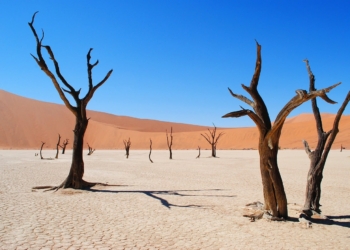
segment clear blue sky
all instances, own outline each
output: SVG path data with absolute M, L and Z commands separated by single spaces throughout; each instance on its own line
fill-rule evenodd
M 28 24 L 34 12 L 39 11 L 35 21 L 36 30 L 45 30 L 44 44 L 51 46 L 66 78 L 75 88 L 82 88 L 83 95 L 87 89 L 86 54 L 93 47 L 92 60 L 99 59 L 101 63 L 94 69 L 93 76 L 96 84 L 111 69 L 115 70 L 111 77 L 95 94 L 87 108 L 90 109 L 120 115 L 210 126 L 214 122 L 217 126 L 226 127 L 253 126 L 249 118 L 223 119 L 221 115 L 240 109 L 239 105 L 247 107 L 244 103 L 231 97 L 227 90 L 228 86 L 236 93 L 249 96 L 241 87 L 241 83 L 249 85 L 254 70 L 256 53 L 255 38 L 262 46 L 263 66 L 258 90 L 264 99 L 273 121 L 282 107 L 294 96 L 296 89 L 308 89 L 308 77 L 303 59 L 308 58 L 316 80 L 316 88 L 323 88 L 340 81 L 343 83 L 328 95 L 339 103 L 331 105 L 318 100 L 321 112 L 336 113 L 350 87 L 350 1 L 307 1 L 303 0 L 275 1 L 166 0 L 84 1 L 0 1 L 1 34 L 0 89 L 39 100 L 63 104 L 49 78 L 40 70 L 29 54 L 35 52 L 35 41 Z M 311 103 L 307 102 L 293 111 L 292 116 L 311 111 Z M 349 107 L 344 114 L 350 114 Z M 46 61 L 52 66 L 48 56 Z

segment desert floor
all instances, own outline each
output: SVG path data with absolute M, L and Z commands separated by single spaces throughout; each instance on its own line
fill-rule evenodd
M 242 209 L 248 202 L 263 201 L 258 152 L 245 150 L 217 151 L 218 158 L 209 158 L 210 151 L 202 151 L 200 160 L 195 158 L 199 152 L 193 150 L 173 151 L 173 160 L 168 160 L 168 151 L 152 151 L 153 164 L 148 161 L 148 151 L 144 150 L 136 151 L 131 148 L 129 160 L 125 158 L 124 151 L 96 151 L 93 155 L 85 157 L 85 180 L 114 184 L 119 186 L 97 187 L 89 191 L 62 190 L 55 192 L 32 191 L 32 186 L 60 184 L 68 174 L 71 158 L 71 150 L 60 156 L 58 160 L 40 160 L 33 150 L 0 150 L 0 249 L 183 249 L 350 249 L 350 151 L 332 151 L 329 156 L 324 173 L 321 202 L 324 215 L 328 216 L 329 220 L 320 219 L 306 230 L 298 221 L 296 209 L 303 203 L 309 159 L 303 150 L 280 150 L 279 155 L 279 164 L 287 195 L 291 220 L 284 222 L 270 222 L 264 219 L 253 222 L 242 216 Z M 44 150 L 44 157 L 54 157 L 55 150 Z

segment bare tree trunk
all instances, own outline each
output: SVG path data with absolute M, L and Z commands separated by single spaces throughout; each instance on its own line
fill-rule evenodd
M 346 97 L 342 105 L 338 111 L 334 121 L 332 131 L 324 132 L 322 123 L 322 119 L 318 108 L 316 99 L 312 99 L 312 107 L 316 123 L 318 138 L 317 146 L 312 152 L 306 140 L 303 141 L 305 150 L 310 159 L 310 166 L 309 171 L 307 176 L 307 180 L 305 200 L 303 211 L 308 215 L 312 215 L 313 212 L 319 213 L 321 212 L 320 208 L 321 188 L 321 184 L 323 177 L 323 172 L 325 165 L 329 152 L 339 130 L 338 128 L 341 117 L 350 99 L 350 91 Z M 315 91 L 315 78 L 310 68 L 308 60 L 305 60 L 306 65 L 309 76 L 310 84 L 310 91 Z
M 151 158 L 152 146 L 152 141 L 150 138 L 150 146 L 149 159 L 152 164 L 153 162 Z
M 247 115 L 252 119 L 258 128 L 260 136 L 259 137 L 259 142 L 260 168 L 263 186 L 263 191 L 265 203 L 265 209 L 271 212 L 273 220 L 281 217 L 286 219 L 288 217 L 287 200 L 277 162 L 277 157 L 279 145 L 279 140 L 286 117 L 290 114 L 290 112 L 303 103 L 311 99 L 319 97 L 330 103 L 335 103 L 325 94 L 341 83 L 338 83 L 327 88 L 316 91 L 311 91 L 308 93 L 304 90 L 296 90 L 297 95 L 292 98 L 281 110 L 277 116 L 274 123 L 272 125 L 267 108 L 257 89 L 260 75 L 262 62 L 261 57 L 261 47 L 257 42 L 257 55 L 255 71 L 249 87 L 242 84 L 242 88 L 251 96 L 252 100 L 242 95 L 235 94 L 229 88 L 229 91 L 233 97 L 238 99 L 251 106 L 252 110 L 242 108 L 242 110 L 232 112 L 223 116 L 223 118 L 230 117 L 236 118 Z
M 45 143 L 46 142 L 42 142 L 42 144 L 40 150 L 40 155 L 41 159 L 44 159 L 42 155 L 42 149 Z
M 200 158 L 200 153 L 201 155 L 200 151 L 200 147 L 198 146 L 199 153 L 197 157 L 196 156 L 196 160 L 198 158 Z
M 213 124 L 214 128 L 213 130 L 208 129 L 209 133 L 208 135 L 207 133 L 201 134 L 211 146 L 212 156 L 212 157 L 216 157 L 216 146 L 220 138 L 224 133 L 222 132 L 217 135 L 216 136 L 216 131 L 217 129 L 215 125 L 216 124 Z
M 60 141 L 61 137 L 60 134 L 58 134 L 59 138 L 58 136 L 58 141 L 56 147 L 56 154 L 55 158 L 58 159 L 59 149 L 60 145 Z
M 169 140 L 167 131 L 166 129 L 167 144 L 169 149 L 169 153 L 170 153 L 169 159 L 172 159 L 172 147 L 173 137 L 172 132 L 172 128 L 171 126 L 170 138 L 170 142 Z
M 84 140 L 84 135 L 86 131 L 88 124 L 88 119 L 78 119 L 77 117 L 74 132 L 73 153 L 72 158 L 72 162 L 69 174 L 65 181 L 60 185 L 64 188 L 68 188 L 81 189 L 90 187 L 91 185 L 83 180 L 84 170 L 83 150 Z

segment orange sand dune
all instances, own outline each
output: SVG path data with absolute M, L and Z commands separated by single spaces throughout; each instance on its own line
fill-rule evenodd
M 56 104 L 38 101 L 19 96 L 0 90 L 0 149 L 39 149 L 42 141 L 46 142 L 45 149 L 52 149 L 56 147 L 59 132 L 63 139 L 70 139 L 69 149 L 73 140 L 74 117 L 65 106 Z M 85 139 L 94 149 L 123 149 L 123 140 L 130 137 L 132 144 L 131 149 L 149 149 L 149 139 L 152 138 L 153 144 L 153 149 L 167 149 L 165 131 L 173 126 L 174 136 L 173 149 L 195 149 L 199 146 L 203 149 L 209 149 L 209 145 L 200 134 L 206 132 L 206 127 L 187 124 L 175 123 L 113 115 L 101 112 L 88 111 L 90 120 Z M 315 147 L 317 139 L 313 114 L 303 114 L 295 117 L 288 118 L 283 129 L 280 144 L 280 148 L 303 148 L 302 139 L 307 140 L 311 147 Z M 258 138 L 258 130 L 254 127 L 246 128 L 218 129 L 226 134 L 218 142 L 218 149 L 240 149 L 257 148 Z M 340 144 L 350 148 L 350 116 L 343 116 L 340 123 L 340 131 L 332 148 L 340 148 Z M 335 115 L 331 114 L 322 114 L 324 129 L 330 129 Z

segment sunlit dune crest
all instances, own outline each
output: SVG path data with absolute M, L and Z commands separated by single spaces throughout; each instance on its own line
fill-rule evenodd
M 52 149 L 56 147 L 59 132 L 63 140 L 69 138 L 68 150 L 72 145 L 73 139 L 74 117 L 64 105 L 43 102 L 19 96 L 0 90 L 0 115 L 1 119 L 0 134 L 0 149 L 39 149 L 43 140 L 46 149 Z M 94 111 L 88 111 L 89 123 L 85 139 L 94 149 L 124 149 L 123 140 L 130 137 L 131 143 L 131 149 L 149 149 L 149 139 L 152 138 L 153 144 L 153 149 L 167 149 L 165 130 L 173 127 L 174 138 L 173 149 L 197 149 L 199 145 L 203 149 L 209 149 L 209 145 L 200 134 L 206 131 L 208 127 L 194 125 L 135 118 L 124 116 L 120 116 Z M 294 117 L 287 118 L 280 141 L 280 148 L 303 149 L 302 139 L 307 140 L 311 147 L 315 147 L 317 139 L 316 129 L 313 114 L 302 114 Z M 217 129 L 226 133 L 221 138 L 217 146 L 218 149 L 257 149 L 258 141 L 258 130 L 254 127 L 243 128 Z M 350 147 L 350 116 L 343 116 L 339 127 L 340 131 L 333 145 L 333 149 L 340 149 L 341 143 L 345 148 Z M 322 114 L 324 129 L 329 130 L 332 126 L 335 114 Z

